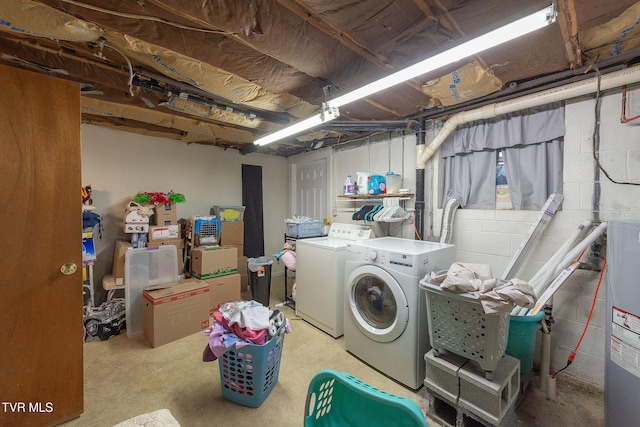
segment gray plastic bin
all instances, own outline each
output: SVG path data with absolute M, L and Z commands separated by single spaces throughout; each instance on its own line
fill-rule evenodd
M 270 295 L 271 273 L 273 260 L 263 256 L 264 257 L 252 258 L 248 258 L 249 282 L 249 287 L 252 299 L 259 302 L 266 307 L 268 307 L 270 302 Z

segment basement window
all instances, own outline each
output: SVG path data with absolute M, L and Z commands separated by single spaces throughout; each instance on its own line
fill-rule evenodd
M 453 131 L 440 148 L 444 161 L 444 171 L 443 206 L 451 197 L 459 200 L 461 208 L 474 209 L 491 209 L 540 210 L 552 192 L 562 194 L 563 172 L 563 149 L 565 128 L 564 117 L 564 106 L 559 103 L 495 119 L 470 123 Z

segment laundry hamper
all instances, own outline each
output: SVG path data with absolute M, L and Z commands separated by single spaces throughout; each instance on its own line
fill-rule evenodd
M 425 291 L 430 344 L 436 356 L 440 350 L 446 350 L 476 362 L 485 372 L 486 379 L 491 379 L 500 359 L 504 356 L 508 338 L 510 313 L 486 314 L 479 299 L 471 294 L 465 293 L 459 294 L 443 289 L 438 285 L 428 283 L 428 276 L 419 282 L 420 288 Z
M 420 407 L 415 401 L 380 390 L 368 384 L 346 372 L 340 372 L 330 369 L 323 369 L 315 374 L 308 387 L 305 409 L 304 427 L 411 427 L 429 427 Z
M 267 398 L 277 383 L 285 334 L 285 323 L 283 323 L 273 337 L 263 345 L 248 344 L 237 349 L 235 345 L 224 353 L 218 360 L 222 391 L 222 396 L 226 399 L 245 406 L 256 408 L 260 407 Z

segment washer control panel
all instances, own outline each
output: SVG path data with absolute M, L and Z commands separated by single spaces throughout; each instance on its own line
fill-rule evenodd
M 372 248 L 366 248 L 364 252 L 364 259 L 368 262 L 383 265 L 393 265 L 412 268 L 415 265 L 416 259 L 415 255 L 381 250 Z
M 355 240 L 370 239 L 372 234 L 371 228 L 369 226 L 365 226 L 356 224 L 336 223 L 332 224 L 327 237 L 333 238 L 337 238 L 349 240 Z

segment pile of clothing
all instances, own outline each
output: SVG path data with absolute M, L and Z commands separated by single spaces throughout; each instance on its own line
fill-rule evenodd
M 280 310 L 267 308 L 255 300 L 247 301 L 226 302 L 213 311 L 214 324 L 203 332 L 210 337 L 203 353 L 203 361 L 208 362 L 217 360 L 223 354 L 235 345 L 238 349 L 247 345 L 263 345 L 279 333 L 283 327 L 285 333 L 291 333 L 291 327 L 289 321 Z
M 480 301 L 486 314 L 491 314 L 511 312 L 514 304 L 526 308 L 533 307 L 537 300 L 534 290 L 528 283 L 516 278 L 507 281 L 503 281 L 492 276 L 490 265 L 483 264 L 463 263 L 457 262 L 452 264 L 448 271 L 444 274 L 433 272 L 428 275 L 427 279 L 429 283 L 437 285 L 444 289 L 457 293 L 468 293 L 473 295 Z

